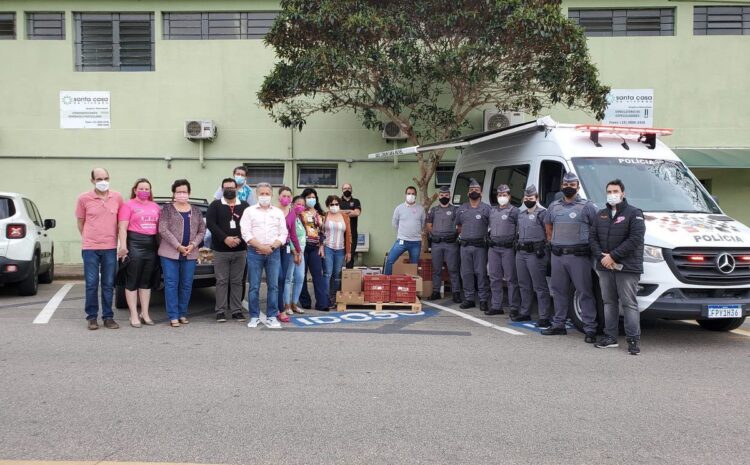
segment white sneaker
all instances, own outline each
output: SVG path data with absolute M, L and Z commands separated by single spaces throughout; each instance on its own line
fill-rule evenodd
M 248 328 L 255 328 L 259 325 L 260 321 L 260 319 L 256 317 L 254 317 L 250 319 L 247 325 Z
M 266 326 L 270 329 L 279 329 L 282 327 L 281 324 L 276 317 L 269 317 L 271 318 L 266 318 L 265 323 Z

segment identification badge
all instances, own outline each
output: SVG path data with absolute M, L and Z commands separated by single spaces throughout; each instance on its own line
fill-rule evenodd
M 286 253 L 289 254 L 291 253 L 291 248 L 288 244 L 286 247 Z
M 230 220 L 229 225 L 230 229 L 235 229 L 236 227 L 236 223 L 234 219 Z
M 399 240 L 399 245 L 404 245 L 404 240 Z

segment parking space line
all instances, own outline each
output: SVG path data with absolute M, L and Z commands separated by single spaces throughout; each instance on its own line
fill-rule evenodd
M 736 329 L 729 332 L 742 335 L 750 337 L 750 331 L 741 329 Z
M 49 301 L 33 321 L 34 324 L 47 324 L 58 307 L 66 295 L 74 285 L 74 283 L 68 283 L 63 286 Z
M 440 305 L 430 302 L 423 302 L 423 305 L 428 305 L 443 311 L 451 313 L 460 317 L 476 323 L 482 326 L 490 328 L 513 335 L 522 336 L 526 334 L 506 327 L 493 324 L 484 320 L 462 312 Z

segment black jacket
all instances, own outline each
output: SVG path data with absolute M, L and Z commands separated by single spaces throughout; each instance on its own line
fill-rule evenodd
M 209 205 L 206 217 L 206 225 L 212 235 L 212 249 L 217 252 L 233 252 L 246 250 L 247 246 L 245 242 L 242 238 L 240 227 L 240 220 L 245 209 L 250 207 L 247 202 L 238 200 L 234 208 L 234 214 L 232 215 L 230 207 L 220 200 L 215 200 Z M 231 248 L 223 241 L 229 236 L 236 236 L 241 239 L 239 244 L 236 248 Z M 234 228 L 230 228 L 230 222 L 234 221 Z
M 622 272 L 643 273 L 643 257 L 644 239 L 646 227 L 642 211 L 628 204 L 627 199 L 623 200 L 617 207 L 616 213 L 613 217 L 608 206 L 597 213 L 595 222 L 591 225 L 589 239 L 592 255 L 596 261 L 596 270 L 606 270 L 601 264 L 602 253 L 609 253 L 612 259 L 623 266 Z

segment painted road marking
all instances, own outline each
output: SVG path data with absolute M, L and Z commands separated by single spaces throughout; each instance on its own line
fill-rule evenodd
M 68 283 L 63 286 L 49 301 L 33 321 L 34 324 L 47 324 L 59 305 L 63 300 L 66 295 L 74 285 L 74 283 Z
M 542 329 L 537 327 L 534 322 L 528 321 L 526 322 L 514 322 L 508 323 L 512 326 L 536 332 L 541 333 Z M 572 330 L 576 329 L 574 325 L 569 321 L 566 321 L 566 330 Z
M 427 305 L 453 314 L 486 327 L 490 328 L 510 334 L 519 336 L 525 334 L 510 328 L 505 327 L 497 325 L 491 323 L 463 312 L 459 311 L 440 305 L 430 302 L 424 302 L 423 305 Z
M 296 316 L 290 317 L 291 322 L 298 327 L 307 327 L 343 323 L 351 323 L 374 322 L 386 320 L 405 319 L 423 319 L 429 317 L 436 316 L 439 312 L 435 310 L 425 310 L 418 313 L 413 313 L 409 311 L 359 311 L 337 312 L 326 315 L 314 316 Z
M 33 460 L 0 460 L 0 465 L 221 465 L 219 464 L 208 464 L 186 463 L 148 462 L 120 461 L 55 461 Z
M 736 329 L 728 332 L 732 333 L 737 334 L 745 336 L 750 337 L 750 331 L 741 329 Z M 679 321 L 693 325 L 698 326 L 700 325 L 695 321 L 693 320 L 679 320 Z

